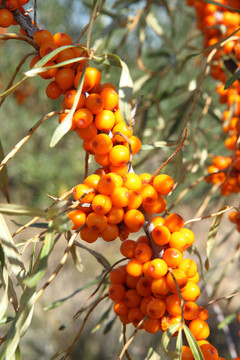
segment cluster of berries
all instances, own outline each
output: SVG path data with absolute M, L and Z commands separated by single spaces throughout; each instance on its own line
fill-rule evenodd
M 212 163 L 208 168 L 209 175 L 206 180 L 212 183 L 221 185 L 221 194 L 226 196 L 232 193 L 240 193 L 240 149 L 238 140 L 240 133 L 240 83 L 236 80 L 228 89 L 224 89 L 226 79 L 225 68 L 223 60 L 226 55 L 234 60 L 239 67 L 240 59 L 240 40 L 235 38 L 225 43 L 217 52 L 211 65 L 211 76 L 215 79 L 219 81 L 216 90 L 219 96 L 219 103 L 227 105 L 227 109 L 222 113 L 223 131 L 229 135 L 225 142 L 225 148 L 232 153 L 228 156 L 216 156 L 212 159 Z M 204 46 L 207 47 L 213 45 L 238 29 L 240 25 L 240 14 L 226 8 L 212 4 L 208 4 L 198 0 L 187 0 L 187 5 L 195 7 L 197 18 L 197 27 L 203 32 L 204 38 Z M 220 3 L 234 8 L 238 11 L 240 8 L 239 1 L 235 0 L 228 0 L 230 1 L 221 0 Z
M 238 231 L 240 232 L 240 211 L 234 211 L 229 214 L 229 218 L 231 222 L 236 224 L 237 226 Z
M 23 13 L 25 13 L 23 6 L 29 2 L 29 0 L 6 0 L 5 3 L 6 8 L 0 8 L 0 27 L 7 28 L 12 25 L 19 25 L 17 24 L 19 23 L 15 22 L 14 17 L 12 11 L 13 11 L 17 9 Z M 3 0 L 0 0 L 0 6 L 2 2 L 2 1 Z

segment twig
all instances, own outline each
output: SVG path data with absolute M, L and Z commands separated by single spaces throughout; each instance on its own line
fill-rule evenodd
M 34 25 L 37 26 L 37 0 L 34 0 Z
M 85 154 L 85 171 L 84 178 L 85 180 L 88 175 L 88 171 L 89 159 L 89 154 L 87 151 Z
M 22 248 L 21 248 L 19 253 L 22 255 L 25 250 L 27 246 L 37 239 L 39 238 L 47 232 L 47 230 L 45 230 L 40 233 L 36 235 L 32 238 L 27 241 Z
M 204 200 L 202 204 L 198 210 L 194 217 L 198 218 L 199 217 L 201 216 L 207 207 L 212 198 L 213 195 L 217 190 L 220 186 L 219 184 L 214 184 L 214 185 L 209 192 L 209 193 Z
M 197 222 L 203 220 L 213 217 L 217 216 L 221 214 L 234 208 L 234 206 L 226 206 L 226 208 L 222 210 L 219 211 L 219 212 L 208 215 L 203 217 L 195 218 L 188 220 L 184 223 L 184 226 L 188 224 L 193 222 Z
M 32 47 L 38 51 L 39 49 L 39 45 L 33 40 L 29 37 L 21 34 L 13 33 L 9 33 L 5 34 L 0 34 L 0 40 L 20 40 L 25 42 L 32 46 Z
M 126 324 L 123 324 L 123 340 L 125 346 L 127 341 L 126 338 Z M 125 354 L 128 360 L 132 360 L 128 352 L 128 349 L 127 351 L 126 349 Z

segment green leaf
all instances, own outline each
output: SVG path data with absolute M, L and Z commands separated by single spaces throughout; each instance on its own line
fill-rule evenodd
M 160 360 L 161 358 L 161 356 L 151 347 L 150 349 L 149 347 L 148 353 L 145 359 L 143 360 Z
M 216 1 L 212 0 L 201 0 L 204 1 L 206 3 L 216 5 L 221 7 L 226 8 L 230 10 L 233 10 L 235 12 L 240 13 L 240 10 L 224 4 L 222 4 Z
M 115 316 L 114 318 L 107 323 L 103 331 L 104 336 L 105 335 L 110 332 L 114 324 L 114 321 L 115 323 L 117 317 Z
M 212 224 L 208 234 L 207 244 L 206 251 L 207 259 L 206 257 L 205 266 L 206 270 L 209 270 L 209 261 L 210 255 L 214 246 L 215 242 L 215 240 L 220 224 L 223 214 L 222 212 L 221 214 L 217 215 Z M 225 205 L 224 207 L 219 210 L 220 211 L 221 211 L 227 208 Z
M 94 327 L 91 331 L 91 335 L 92 334 L 99 330 L 103 322 L 107 319 L 112 308 L 112 306 L 110 306 L 103 314 L 96 325 Z
M 237 314 L 236 313 L 234 314 L 230 314 L 224 318 L 224 320 L 219 323 L 217 327 L 220 330 L 222 330 L 225 326 L 230 324 L 237 318 Z
M 100 253 L 85 246 L 80 243 L 75 241 L 75 245 L 82 248 L 86 250 L 93 255 L 102 266 L 108 271 L 111 266 L 108 260 Z
M 72 258 L 74 262 L 76 268 L 79 272 L 83 272 L 84 267 L 83 265 L 81 256 L 76 246 L 74 244 L 71 248 L 70 253 L 71 251 Z
M 167 348 L 172 337 L 179 328 L 182 325 L 180 324 L 175 324 L 173 325 L 172 325 L 164 332 L 162 336 L 161 343 L 163 350 L 168 354 L 173 357 L 175 357 L 176 353 L 175 351 L 169 351 Z
M 238 69 L 233 76 L 228 79 L 225 84 L 224 89 L 225 90 L 229 88 L 234 82 L 240 78 L 240 69 Z
M 8 203 L 9 201 L 10 203 L 8 188 L 8 179 L 7 168 L 8 167 L 4 166 L 1 171 L 0 174 L 0 189 L 5 197 Z M 1 139 L 0 141 L 0 162 L 5 158 L 4 151 L 2 146 Z
M 53 219 L 53 227 L 56 231 L 60 233 L 60 234 L 71 230 L 73 226 L 73 223 L 69 217 L 65 213 L 61 213 Z
M 2 213 L 8 215 L 12 215 L 36 216 L 40 217 L 45 218 L 46 214 L 42 209 L 35 207 L 26 206 L 17 204 L 0 204 L 0 213 Z
M 64 201 L 59 201 L 52 205 L 48 211 L 47 211 L 46 215 L 46 219 L 49 220 L 53 218 L 54 216 L 59 215 L 57 214 L 61 211 L 64 211 L 69 203 L 67 200 L 62 200 Z
M 58 126 L 55 130 L 50 143 L 50 147 L 54 147 L 61 139 L 70 129 L 72 125 L 72 118 L 75 111 L 82 92 L 82 90 L 87 63 L 87 61 L 84 66 L 77 91 L 72 108 L 71 109 L 64 119 Z
M 88 54 L 90 51 L 90 47 L 91 37 L 93 26 L 93 25 L 95 18 L 97 10 L 98 4 L 98 0 L 94 0 L 93 9 L 91 13 L 91 17 L 90 18 L 88 30 L 86 43 L 87 47 Z
M 8 317 L 3 317 L 1 321 L 0 322 L 0 326 L 2 326 L 12 321 L 13 321 L 14 317 L 6 316 Z
M 53 248 L 54 242 L 54 238 L 53 221 L 49 222 L 47 233 L 44 240 L 40 253 L 34 265 L 33 269 L 33 273 L 27 278 L 23 281 L 26 286 L 30 288 L 32 288 L 36 286 L 36 285 L 42 278 L 46 272 L 47 268 L 48 258 Z
M 162 36 L 164 33 L 163 28 L 159 25 L 158 20 L 155 16 L 153 12 L 149 12 L 146 17 L 146 21 L 148 25 L 152 28 L 159 37 L 163 37 Z
M 4 315 L 8 307 L 8 274 L 7 267 L 5 263 L 5 257 L 2 245 L 0 244 L 0 277 L 2 288 L 0 300 L 0 319 L 1 321 Z
M 182 329 L 180 326 L 178 333 L 176 344 L 176 353 L 175 360 L 181 359 L 181 352 L 183 340 L 182 337 Z
M 190 349 L 191 349 L 195 360 L 204 360 L 204 358 L 200 349 L 198 345 L 196 340 L 191 332 L 188 327 L 184 324 L 183 325 L 183 330 L 188 342 Z

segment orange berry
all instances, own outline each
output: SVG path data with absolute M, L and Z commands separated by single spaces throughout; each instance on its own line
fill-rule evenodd
M 115 283 L 117 284 L 111 284 L 109 287 L 109 297 L 114 301 L 122 301 L 124 298 L 126 291 L 125 287 L 121 284 Z
M 0 9 L 0 27 L 6 28 L 10 26 L 11 25 L 12 25 L 14 18 L 12 12 L 7 9 Z
M 127 316 L 128 312 L 128 306 L 122 301 L 116 301 L 114 304 L 114 308 L 113 306 L 114 312 L 118 315 Z
M 197 272 L 197 266 L 195 262 L 191 259 L 184 259 L 179 263 L 178 268 L 182 270 L 186 273 L 187 277 L 190 278 L 194 276 Z
M 87 67 L 86 70 L 84 78 L 82 91 L 85 92 L 87 92 L 100 83 L 101 77 L 101 73 L 96 69 L 92 67 Z M 74 85 L 77 89 L 78 88 L 79 82 L 82 74 L 80 71 L 75 77 L 74 81 Z
M 127 173 L 123 178 L 123 186 L 130 190 L 139 190 L 142 186 L 141 180 L 137 174 L 133 173 Z
M 210 344 L 204 344 L 200 346 L 200 348 L 205 360 L 215 360 L 219 359 L 218 356 L 218 352 L 216 348 Z
M 160 175 L 155 176 L 153 180 L 153 186 L 157 191 L 160 195 L 168 195 L 172 190 L 174 186 L 174 180 L 168 175 L 164 174 L 160 174 Z
M 41 60 L 41 59 L 40 55 L 38 55 L 34 56 L 31 60 L 30 64 L 30 68 L 33 68 L 36 63 Z
M 162 317 L 164 314 L 166 310 L 166 305 L 164 301 L 160 299 L 152 299 L 154 300 L 150 301 L 147 307 L 147 313 L 150 317 L 154 319 L 158 319 Z
M 67 61 L 75 58 L 75 54 L 73 50 L 74 49 L 68 48 L 63 50 L 57 55 L 57 56 L 56 62 L 59 64 L 65 61 Z M 68 63 L 70 64 L 62 65 L 62 67 L 70 67 L 75 63 Z
M 51 52 L 57 48 L 57 45 L 52 41 L 46 41 L 42 43 L 39 50 L 39 53 L 41 57 L 42 58 L 47 55 L 51 53 Z M 57 56 L 58 55 L 56 55 L 51 58 L 52 62 L 54 60 L 56 60 Z
M 139 138 L 135 136 L 131 136 L 129 139 L 132 153 L 133 155 L 139 152 L 141 148 L 142 144 Z
M 116 239 L 119 235 L 119 230 L 117 226 L 118 225 L 111 224 L 107 224 L 106 228 L 102 231 L 101 231 L 100 235 L 104 241 L 109 242 L 110 242 Z
M 110 281 L 112 284 L 115 283 L 119 283 L 124 284 L 125 282 L 127 273 L 126 272 L 126 266 L 119 266 L 119 267 L 114 269 L 110 271 L 109 276 Z
M 43 29 L 41 30 L 37 30 L 34 34 L 34 38 L 33 36 L 34 41 L 35 41 L 40 45 L 41 45 L 45 42 L 48 41 L 52 41 L 53 43 L 53 36 L 51 32 L 47 30 Z
M 198 307 L 198 309 L 199 311 L 197 316 L 202 320 L 207 320 L 209 318 L 209 314 L 207 309 L 202 309 L 202 307 Z
M 129 228 L 131 232 L 136 232 L 140 230 L 143 225 L 145 221 L 144 215 L 143 215 L 141 211 L 134 209 L 130 209 L 132 210 L 127 210 L 125 213 L 123 220 L 127 227 Z
M 117 188 L 117 184 L 113 177 L 112 178 L 111 174 L 106 174 L 99 179 L 97 187 L 98 192 L 104 195 L 109 195 L 113 194 L 114 190 Z
M 152 256 L 152 250 L 150 246 L 144 243 L 138 243 L 135 250 L 135 258 L 143 263 L 144 263 L 150 260 Z
M 102 90 L 106 88 L 110 88 L 117 92 L 117 88 L 111 83 L 107 82 L 103 84 L 102 85 Z
M 115 120 L 115 125 L 120 124 L 118 123 L 123 123 L 124 121 L 124 119 L 123 119 L 119 109 L 114 112 Z
M 113 192 L 111 194 L 112 205 L 115 207 L 119 208 L 128 206 L 129 200 L 129 194 L 128 189 L 127 189 L 123 187 L 117 187 L 119 188 L 115 188 Z
M 148 318 L 144 321 L 143 326 L 144 330 L 152 334 L 157 332 L 160 328 L 160 323 L 159 319 L 155 319 L 148 317 L 150 318 Z
M 133 308 L 138 306 L 139 305 L 141 300 L 141 296 L 139 295 L 135 289 L 129 289 L 131 290 L 127 290 L 124 297 L 124 302 L 129 308 Z
M 124 214 L 124 210 L 121 208 L 112 207 L 110 211 L 106 214 L 107 220 L 109 224 L 118 224 L 123 220 Z
M 160 195 L 159 194 L 157 200 L 150 204 L 146 203 L 143 204 L 143 209 L 147 212 L 151 214 L 156 213 L 162 213 L 166 208 L 167 203 L 165 198 L 164 198 Z
M 136 289 L 139 295 L 144 296 L 142 297 L 151 295 L 151 280 L 147 278 L 143 277 L 139 279 L 136 286 Z
M 60 123 L 64 120 L 67 115 L 68 114 L 60 114 L 58 119 L 59 123 Z M 76 129 L 75 123 L 74 125 L 73 122 L 71 127 L 70 130 L 75 131 L 76 131 L 77 127 Z
M 95 124 L 97 128 L 101 131 L 107 131 L 111 130 L 114 124 L 114 114 L 109 110 L 103 110 L 95 116 Z
M 11 11 L 13 11 L 19 7 L 19 5 L 17 0 L 5 0 L 5 4 L 7 8 Z
M 180 233 L 184 234 L 187 239 L 187 242 L 189 248 L 193 243 L 195 239 L 194 233 L 189 229 L 185 228 L 182 228 L 178 231 L 180 231 Z
M 139 192 L 142 197 L 142 201 L 143 205 L 150 205 L 154 203 L 158 198 L 158 194 L 157 192 L 152 185 L 146 184 L 144 184 L 140 190 L 139 191 Z
M 200 294 L 200 290 L 196 283 L 192 282 L 193 281 L 188 281 L 186 285 L 183 290 L 184 291 L 181 291 L 182 296 L 185 301 L 196 301 Z
M 113 172 L 121 176 L 123 176 L 127 173 L 128 169 L 128 166 L 125 164 L 121 166 L 116 166 L 112 164 L 110 164 L 109 168 L 111 172 Z
M 160 216 L 157 216 L 152 218 L 152 222 L 154 226 L 155 227 L 164 225 L 164 218 Z
M 87 108 L 93 113 L 91 114 L 96 114 L 94 115 L 101 113 L 103 110 L 103 101 L 99 94 L 93 93 L 89 95 L 86 100 L 86 108 Z
M 86 215 L 83 211 L 79 210 L 72 210 L 67 214 L 69 218 L 70 218 L 74 225 L 72 229 L 75 230 L 79 228 L 81 226 L 86 223 Z
M 186 275 L 183 270 L 177 269 L 173 269 L 172 271 L 176 281 L 180 290 L 184 288 L 187 283 L 188 280 Z M 167 275 L 167 282 L 170 289 L 173 293 L 177 293 L 177 289 L 175 283 L 175 282 L 171 273 L 169 272 Z
M 184 223 L 184 222 L 183 218 L 179 215 L 175 213 L 171 213 L 173 214 L 168 215 L 164 222 L 164 226 L 169 227 L 167 228 L 171 231 L 170 232 L 178 231 L 183 227 Z
M 140 276 L 133 276 L 127 273 L 125 284 L 126 287 L 128 288 L 135 289 L 139 280 L 142 277 Z
M 193 319 L 189 324 L 189 329 L 192 333 L 196 340 L 204 340 L 209 336 L 210 332 L 209 326 L 208 325 L 204 320 L 198 319 Z
M 91 124 L 93 121 L 93 116 L 91 112 L 87 109 L 85 108 L 81 108 L 77 110 L 76 110 L 73 116 L 73 124 L 78 128 L 88 128 Z
M 112 202 L 109 196 L 101 194 L 99 194 L 95 196 L 92 202 L 92 207 L 93 211 L 94 211 L 99 214 L 103 215 L 107 214 L 110 210 L 112 206 Z
M 135 256 L 135 250 L 137 246 L 138 245 L 136 241 L 128 239 L 124 241 L 123 241 L 120 247 L 120 251 L 123 256 L 129 258 L 134 258 Z
M 142 203 L 142 198 L 141 196 L 137 191 L 133 190 L 129 190 L 129 199 L 127 208 L 130 209 L 138 209 Z
M 93 139 L 93 143 L 92 144 L 94 152 L 98 154 L 105 154 L 111 151 L 113 145 L 112 142 L 111 138 L 107 135 L 102 133 L 101 134 L 97 134 Z M 111 152 L 109 155 L 110 156 Z M 111 159 L 110 160 L 111 162 Z
M 141 312 L 141 311 L 139 307 L 131 307 L 128 312 L 128 318 L 132 324 L 136 327 L 138 326 L 139 322 L 143 319 L 144 315 Z
M 162 258 L 167 264 L 170 267 L 174 268 L 178 266 L 179 266 L 180 263 L 183 257 L 183 256 L 182 252 L 177 249 L 173 248 L 167 248 L 164 252 Z
M 82 200 L 81 198 L 81 203 L 87 202 L 92 202 L 92 201 L 96 194 L 94 193 L 96 192 L 90 192 L 84 196 L 83 195 L 89 190 L 90 190 L 89 186 L 88 186 L 84 184 L 80 184 L 76 186 L 75 186 L 73 190 L 73 196 L 75 200 L 78 200 L 83 196 Z
M 181 251 L 185 251 L 188 247 L 187 239 L 184 234 L 178 231 L 174 231 L 171 235 L 170 241 L 169 242 L 169 246 L 173 248 L 175 248 Z
M 118 95 L 116 91 L 111 88 L 103 88 L 103 89 L 100 94 L 101 98 L 102 98 L 103 102 L 104 109 L 111 110 L 115 108 L 118 103 Z M 115 123 L 115 120 L 114 121 Z
M 83 140 L 90 140 L 94 138 L 97 134 L 98 131 L 94 123 L 95 122 L 92 122 L 89 127 L 85 128 L 81 128 L 77 129 L 77 135 Z
M 145 315 L 147 315 L 147 307 L 150 301 L 154 299 L 154 296 L 150 295 L 148 296 L 146 296 L 141 299 L 140 306 L 141 312 Z
M 60 70 L 59 68 L 56 74 L 55 79 L 61 89 L 66 90 L 70 88 L 73 84 L 74 74 L 73 70 L 70 68 L 61 68 Z
M 91 212 L 87 217 L 87 225 L 91 230 L 101 232 L 107 227 L 107 219 L 105 215 L 101 215 L 94 212 Z
M 181 300 L 177 294 L 175 294 L 168 296 L 166 299 L 166 308 L 168 313 L 174 316 L 178 316 L 181 315 L 182 310 L 181 309 Z
M 100 176 L 96 174 L 92 174 L 90 175 L 86 178 L 85 179 L 83 182 L 84 185 L 85 183 L 85 185 L 89 186 L 89 188 L 97 189 L 97 186 L 100 179 Z
M 130 138 L 132 136 L 133 132 L 133 130 L 131 126 L 127 126 L 127 124 L 123 122 L 114 126 L 112 133 L 113 132 L 114 139 L 118 142 L 124 142 L 127 140 L 124 137 Z M 117 134 L 120 133 L 122 134 Z M 123 135 L 125 136 L 122 136 Z
M 63 32 L 59 32 L 55 34 L 54 33 L 53 39 L 54 43 L 59 47 L 66 45 L 72 45 L 72 41 L 71 37 L 67 34 Z
M 110 155 L 110 163 L 116 166 L 122 166 L 126 164 L 129 161 L 130 157 L 129 149 L 126 147 L 122 145 L 115 145 L 110 152 L 109 157 Z
M 189 301 L 190 302 L 186 302 L 184 306 L 184 319 L 187 320 L 192 320 L 196 318 L 198 314 L 198 306 L 195 302 Z
M 53 81 L 49 83 L 46 89 L 46 94 L 50 99 L 54 100 L 58 99 L 61 95 L 61 90 L 56 81 Z
M 142 262 L 134 258 L 132 258 L 128 263 L 126 266 L 126 270 L 128 274 L 134 277 L 138 277 L 143 273 L 143 269 Z
M 97 231 L 94 231 L 90 229 L 86 226 L 85 226 L 81 229 L 80 234 L 81 239 L 89 243 L 91 243 L 95 242 L 98 238 L 99 234 Z
M 188 346 L 183 345 L 181 349 L 181 360 L 194 360 L 194 357 L 191 350 Z
M 77 90 L 72 89 L 67 92 L 64 97 L 64 100 L 63 100 L 66 107 L 66 108 L 71 109 L 72 107 L 76 96 Z M 76 109 L 79 109 L 84 107 L 85 103 L 85 97 L 83 93 L 81 93 Z
M 147 274 L 154 278 L 160 278 L 166 275 L 168 271 L 168 267 L 165 261 L 159 258 L 157 258 L 150 261 L 147 268 Z
M 44 79 L 49 79 L 53 78 L 56 74 L 57 72 L 57 68 L 53 68 L 48 70 L 47 70 L 41 73 L 40 72 L 40 76 Z M 48 61 L 43 67 L 43 68 L 46 67 L 55 65 L 55 62 L 53 61 Z
M 199 282 L 200 278 L 198 271 L 195 275 L 196 276 L 194 276 L 190 278 L 188 278 L 188 280 L 195 283 L 196 284 Z
M 169 293 L 170 289 L 167 282 L 166 276 L 162 276 L 164 277 L 157 279 L 157 278 L 152 280 L 151 288 L 152 292 L 153 293 L 155 297 L 164 296 L 162 295 L 167 295 Z
M 151 178 L 152 180 L 152 175 L 148 173 L 143 173 L 139 175 L 140 178 L 142 182 L 142 184 L 146 184 L 149 180 L 150 181 Z
M 170 242 L 171 234 L 168 228 L 164 226 L 157 226 L 153 229 L 152 233 L 152 237 L 155 243 L 159 245 L 164 245 Z
M 109 156 L 108 152 L 107 154 L 95 154 L 94 157 L 95 161 L 100 165 L 104 167 L 107 167 L 110 163 Z M 91 149 L 92 147 L 92 140 L 91 142 Z M 93 153 L 94 155 L 94 152 L 92 148 Z

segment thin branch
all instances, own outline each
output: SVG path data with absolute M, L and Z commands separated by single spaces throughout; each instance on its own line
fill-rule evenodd
M 39 49 L 39 45 L 31 38 L 27 36 L 21 34 L 13 33 L 9 33 L 5 34 L 0 34 L 0 40 L 20 40 L 25 42 L 32 46 L 32 47 L 38 51 Z
M 227 211 L 231 210 L 235 207 L 233 206 L 226 206 L 226 208 L 224 209 L 219 211 L 219 212 L 208 215 L 203 217 L 195 218 L 188 220 L 184 223 L 184 226 L 190 223 L 196 222 L 210 218 L 214 217 L 226 212 Z

